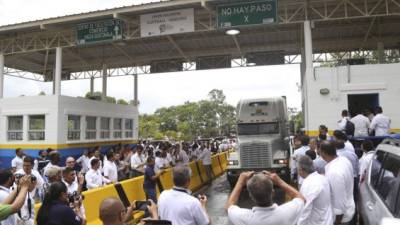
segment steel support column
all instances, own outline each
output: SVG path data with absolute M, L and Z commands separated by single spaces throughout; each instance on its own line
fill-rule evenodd
M 107 65 L 104 64 L 102 70 L 102 100 L 105 101 L 107 96 L 107 75 L 108 77 L 107 70 Z
M 380 64 L 385 63 L 385 57 L 384 46 L 383 42 L 378 42 L 377 45 L 378 61 Z
M 304 94 L 305 100 L 304 105 L 304 109 L 305 118 L 304 123 L 306 131 L 310 130 L 308 114 L 309 107 L 308 104 L 308 93 L 307 80 L 311 77 L 313 76 L 313 55 L 312 36 L 311 25 L 311 21 L 308 20 L 304 22 L 304 53 L 305 59 L 301 59 L 305 61 L 305 71 L 302 85 L 302 89 Z
M 4 86 L 4 72 L 5 58 L 3 53 L 1 51 L 0 53 L 0 98 L 3 98 Z
M 61 47 L 57 47 L 56 50 L 56 62 L 55 69 L 54 86 L 54 94 L 58 96 L 62 95 L 61 94 L 61 86 L 62 68 L 62 49 Z
M 92 77 L 94 76 L 90 77 L 90 93 L 93 97 L 94 91 L 94 77 Z
M 134 77 L 134 104 L 136 107 L 139 103 L 138 98 L 138 74 L 135 74 Z

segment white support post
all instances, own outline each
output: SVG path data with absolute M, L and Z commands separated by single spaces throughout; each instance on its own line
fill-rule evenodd
M 5 58 L 3 53 L 1 51 L 0 53 L 0 99 L 3 98 L 4 90 L 4 72 Z
M 305 130 L 308 131 L 310 130 L 309 117 L 309 112 L 308 114 L 309 109 L 308 104 L 308 93 L 307 80 L 311 77 L 312 77 L 314 72 L 313 65 L 313 55 L 312 36 L 311 25 L 311 21 L 307 20 L 304 23 L 304 45 L 305 67 L 305 71 L 303 80 L 302 89 L 304 93 L 305 100 L 304 105 L 304 109 L 305 121 L 304 119 Z
M 92 97 L 94 93 L 94 77 L 92 77 L 94 76 L 90 77 L 90 93 Z
M 378 42 L 377 44 L 378 60 L 378 61 L 380 64 L 385 63 L 385 57 L 384 46 L 383 42 Z
M 104 64 L 102 70 L 102 100 L 105 101 L 107 96 L 107 75 L 108 77 L 107 70 L 107 65 Z
M 57 47 L 56 50 L 56 62 L 55 69 L 54 86 L 54 93 L 56 96 L 60 96 L 61 94 L 61 85 L 62 67 L 62 49 L 61 47 Z
M 136 107 L 139 103 L 138 98 L 138 74 L 135 74 L 134 77 L 134 104 Z

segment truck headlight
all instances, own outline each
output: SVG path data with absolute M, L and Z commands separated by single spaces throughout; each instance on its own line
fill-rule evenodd
M 229 160 L 228 163 L 228 165 L 239 165 L 239 161 L 237 160 Z
M 278 160 L 274 160 L 274 164 L 278 164 L 283 165 L 284 163 L 284 165 L 288 164 L 288 160 L 286 159 L 276 159 Z

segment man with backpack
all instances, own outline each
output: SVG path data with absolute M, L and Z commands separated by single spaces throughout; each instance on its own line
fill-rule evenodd
M 348 110 L 343 110 L 341 115 L 342 117 L 342 119 L 338 121 L 338 126 L 340 130 L 344 132 L 347 136 L 354 136 L 355 128 L 355 127 L 354 123 L 350 121 L 350 116 Z

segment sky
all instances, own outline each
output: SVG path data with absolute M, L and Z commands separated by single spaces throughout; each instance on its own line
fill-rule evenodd
M 290 107 L 301 108 L 301 97 L 298 86 L 300 82 L 300 65 L 293 65 L 267 66 L 197 71 L 139 75 L 139 97 L 140 105 L 138 110 L 142 113 L 152 113 L 158 108 L 181 104 L 187 101 L 195 101 L 206 99 L 208 92 L 214 89 L 221 89 L 225 93 L 228 103 L 235 106 L 240 99 L 279 96 L 286 96 Z M 152 2 L 147 0 L 20 0 L 0 0 L 0 26 L 4 25 L 72 14 L 117 7 Z M 52 83 L 43 83 L 6 76 L 4 97 L 16 97 L 22 95 L 36 95 L 42 91 L 50 95 L 52 91 Z M 108 95 L 120 99 L 133 100 L 133 76 L 115 77 L 108 79 Z M 84 96 L 90 89 L 90 80 L 62 81 L 62 95 L 73 96 Z M 95 79 L 95 91 L 102 91 L 102 79 Z

